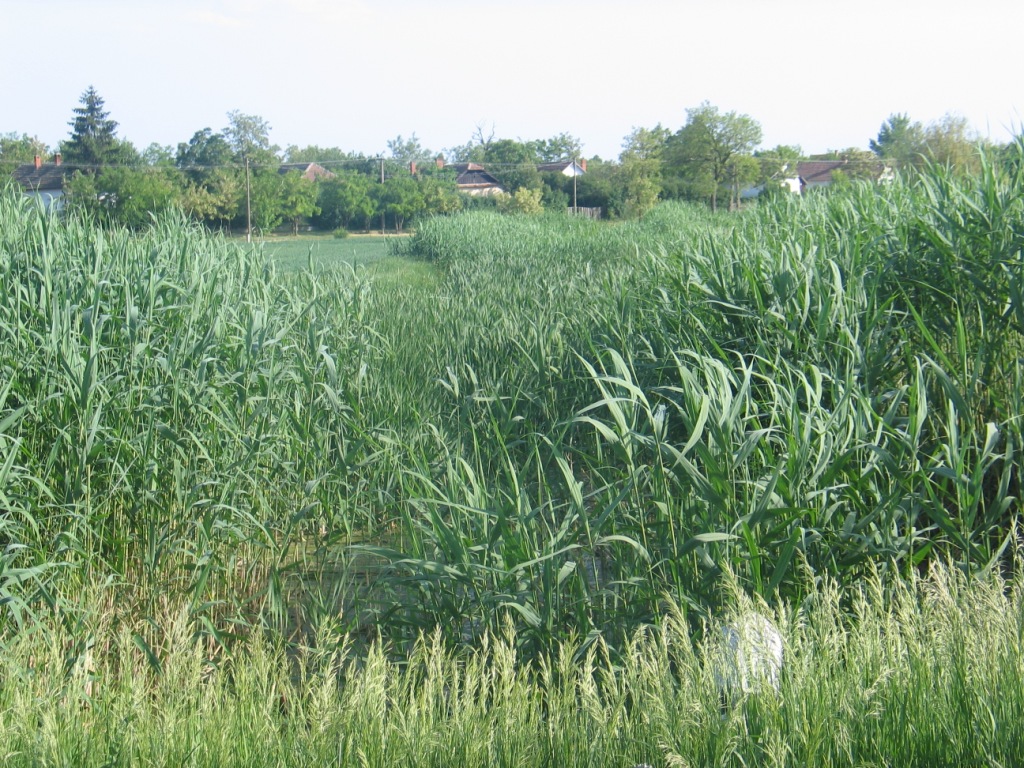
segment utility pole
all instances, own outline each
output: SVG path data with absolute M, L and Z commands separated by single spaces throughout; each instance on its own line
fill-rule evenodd
M 385 184 L 384 156 L 379 156 L 380 164 L 380 182 L 382 186 Z M 382 207 L 381 214 L 381 234 L 385 234 L 385 213 Z
M 251 243 L 251 234 L 252 230 L 251 221 L 251 196 L 250 173 L 250 166 L 248 154 L 246 155 L 245 160 L 246 184 L 246 197 L 247 219 L 247 228 L 246 233 L 247 243 Z
M 578 213 L 577 200 L 577 187 L 578 165 L 578 158 L 574 156 L 573 161 L 573 211 L 574 215 Z

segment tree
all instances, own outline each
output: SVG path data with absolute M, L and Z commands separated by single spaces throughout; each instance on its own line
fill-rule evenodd
M 542 201 L 543 190 L 539 189 L 531 189 L 521 186 L 513 195 L 502 195 L 499 201 L 499 208 L 508 213 L 515 213 L 529 215 L 537 215 L 543 212 L 544 208 Z
M 341 171 L 333 178 L 324 180 L 319 183 L 318 200 L 319 213 L 314 215 L 314 223 L 325 229 L 351 228 L 356 221 L 368 228 L 368 221 L 377 209 L 372 190 L 375 185 L 367 175 L 354 171 Z
M 26 134 L 19 136 L 14 132 L 0 135 L 0 177 L 5 177 L 12 173 L 17 166 L 33 162 L 36 156 L 43 158 L 49 154 L 49 150 L 46 144 L 36 137 L 31 137 Z
M 578 138 L 564 132 L 548 139 L 532 141 L 527 144 L 533 151 L 538 161 L 542 163 L 576 159 L 582 156 L 583 144 Z
M 471 162 L 482 163 L 490 146 L 494 143 L 495 130 L 493 124 L 489 130 L 485 130 L 483 124 L 478 124 L 475 129 L 470 141 L 465 144 L 445 149 L 442 154 L 451 162 Z
M 737 154 L 728 163 L 725 170 L 726 180 L 730 196 L 729 201 L 729 210 L 735 210 L 739 208 L 741 192 L 757 182 L 761 169 L 761 165 L 755 157 L 745 154 Z
M 542 182 L 537 167 L 537 157 L 532 148 L 521 142 L 509 139 L 501 139 L 490 143 L 484 154 L 484 163 L 487 169 L 502 185 L 508 192 L 513 193 L 519 188 L 540 189 Z
M 729 178 L 738 156 L 751 155 L 761 141 L 762 131 L 760 124 L 749 116 L 733 112 L 721 113 L 717 107 L 705 102 L 698 107 L 687 110 L 687 124 L 673 136 L 666 151 L 666 160 L 687 180 L 694 191 L 710 198 L 712 210 L 716 210 L 719 191 Z
M 978 136 L 972 131 L 966 118 L 949 113 L 939 120 L 929 125 L 924 132 L 924 152 L 931 161 L 946 166 L 960 173 L 970 173 L 978 171 L 980 167 L 980 159 L 979 148 L 982 143 Z
M 396 231 L 401 232 L 406 221 L 425 210 L 425 200 L 419 185 L 410 175 L 400 174 L 387 179 L 383 185 L 377 185 L 378 205 L 380 211 L 392 218 Z
M 317 202 L 318 191 L 315 183 L 297 171 L 291 171 L 283 175 L 281 210 L 283 216 L 293 224 L 293 234 L 297 235 L 301 221 L 305 218 L 313 216 L 320 211 Z
M 797 177 L 797 168 L 802 156 L 802 151 L 799 146 L 791 145 L 778 145 L 771 149 L 758 151 L 753 154 L 760 166 L 757 183 L 766 189 L 775 188 L 781 188 L 786 179 Z
M 258 169 L 251 174 L 250 187 L 250 202 L 253 226 L 264 232 L 270 232 L 277 228 L 284 219 L 282 204 L 284 185 L 284 180 L 275 167 L 274 169 Z
M 394 165 L 408 168 L 412 163 L 425 164 L 433 161 L 435 156 L 432 151 L 422 146 L 414 132 L 408 140 L 399 135 L 386 143 Z
M 662 189 L 662 157 L 669 132 L 659 124 L 654 129 L 636 128 L 626 137 L 619 159 L 619 167 L 616 181 L 619 192 L 618 213 L 627 216 L 641 216 L 657 203 Z
M 899 168 L 907 168 L 919 165 L 925 146 L 924 130 L 920 123 L 911 121 L 906 113 L 894 113 L 881 125 L 877 138 L 869 141 L 869 147 L 874 154 Z
M 218 169 L 233 163 L 233 148 L 223 133 L 215 133 L 208 127 L 194 133 L 189 142 L 177 144 L 176 163 L 177 167 L 187 172 L 191 178 L 198 181 L 209 177 Z
M 130 143 L 119 140 L 116 135 L 117 122 L 109 118 L 109 113 L 104 110 L 104 101 L 91 85 L 80 98 L 81 107 L 74 108 L 75 117 L 69 124 L 72 129 L 70 139 L 62 143 L 61 151 L 67 163 L 96 168 L 103 165 L 125 165 L 135 163 L 138 155 Z
M 242 162 L 247 158 L 255 165 L 272 165 L 279 162 L 278 154 L 279 147 L 271 144 L 269 136 L 271 126 L 264 118 L 235 110 L 228 113 L 229 124 L 223 133 L 235 156 L 236 161 Z
M 149 224 L 153 213 L 176 206 L 181 198 L 181 186 L 178 171 L 170 168 L 148 168 L 108 167 L 96 174 L 75 173 L 68 185 L 68 200 L 70 205 L 95 217 L 103 223 L 126 226 L 133 229 L 140 229 Z
M 451 175 L 435 174 L 419 175 L 418 181 L 424 200 L 424 212 L 431 214 L 449 214 L 461 210 L 463 201 L 454 179 Z
M 159 143 L 153 142 L 144 149 L 140 155 L 140 159 L 143 165 L 150 166 L 154 166 L 171 167 L 175 166 L 176 154 L 174 148 L 168 145 L 160 145 Z
M 572 187 L 573 179 L 560 173 L 549 172 L 541 174 L 545 185 L 541 189 L 543 208 L 550 210 L 567 210 L 572 204 Z
M 898 168 L 919 167 L 929 162 L 945 165 L 958 172 L 972 172 L 979 168 L 978 149 L 980 142 L 976 134 L 972 131 L 966 118 L 950 113 L 925 127 L 919 122 L 912 122 L 906 114 L 893 114 L 882 124 L 877 139 L 870 141 L 869 146 L 876 155 Z
M 336 147 L 320 147 L 316 145 L 310 145 L 301 148 L 295 145 L 288 147 L 285 153 L 288 162 L 315 162 L 334 171 L 349 170 L 355 170 L 368 175 L 379 174 L 379 167 L 377 159 L 366 156 L 360 153 L 350 153 Z
M 606 212 L 610 210 L 615 192 L 615 182 L 619 167 L 613 162 L 606 162 L 595 156 L 588 160 L 587 173 L 577 178 L 576 201 L 578 206 L 588 208 L 599 208 Z
M 210 225 L 216 223 L 222 227 L 226 226 L 239 215 L 245 196 L 245 185 L 243 176 L 237 169 L 217 168 L 209 171 L 202 184 L 191 182 L 183 188 L 181 206 L 191 216 Z

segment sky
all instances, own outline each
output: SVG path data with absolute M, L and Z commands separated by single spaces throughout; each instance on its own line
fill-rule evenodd
M 203 128 L 225 129 L 230 110 L 261 117 L 271 125 L 271 141 L 281 147 L 317 145 L 370 155 L 387 154 L 388 140 L 415 135 L 424 147 L 436 151 L 468 143 L 478 129 L 497 138 L 532 140 L 568 133 L 581 139 L 586 157 L 618 158 L 625 137 L 635 128 L 661 125 L 675 132 L 686 123 L 686 110 L 707 102 L 723 111 L 749 115 L 763 126 L 763 146 L 799 145 L 806 154 L 867 145 L 890 114 L 905 113 L 926 125 L 950 113 L 965 117 L 980 136 L 1004 143 L 1024 125 L 1024 57 L 1021 52 L 1024 6 L 1022 0 L 864 0 L 546 0 L 0 0 L 0 132 L 34 135 L 52 147 L 69 136 L 73 112 L 89 85 L 100 94 L 120 136 L 142 149 L 153 143 L 175 147 Z

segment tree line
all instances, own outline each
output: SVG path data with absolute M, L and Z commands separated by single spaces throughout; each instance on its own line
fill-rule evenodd
M 232 111 L 223 130 L 203 128 L 175 147 L 153 144 L 141 151 L 117 134 L 118 123 L 111 119 L 99 94 L 89 86 L 73 111 L 70 136 L 56 148 L 70 172 L 65 189 L 68 206 L 104 221 L 135 227 L 146 225 L 152 212 L 175 206 L 211 228 L 272 231 L 286 224 L 339 232 L 379 227 L 400 230 L 419 216 L 450 213 L 467 207 L 494 206 L 513 211 L 565 210 L 569 206 L 598 208 L 609 218 L 638 217 L 662 199 L 704 200 L 713 209 L 738 207 L 742 191 L 752 188 L 769 193 L 780 190 L 804 157 L 799 146 L 783 145 L 763 150 L 761 125 L 749 115 L 723 111 L 707 102 L 686 111 L 686 123 L 675 132 L 662 126 L 635 129 L 625 138 L 618 159 L 586 158 L 587 171 L 576 179 L 538 168 L 545 163 L 583 159 L 581 140 L 566 133 L 540 140 L 499 139 L 479 126 L 468 143 L 435 153 L 421 145 L 415 134 L 387 141 L 388 154 L 374 157 L 329 146 L 279 147 L 271 142 L 269 122 L 258 116 Z M 867 149 L 849 148 L 810 159 L 844 159 L 843 174 L 852 178 L 871 176 L 880 164 L 907 172 L 933 161 L 967 171 L 976 165 L 979 140 L 963 118 L 950 115 L 928 126 L 896 113 L 885 121 Z M 37 138 L 11 133 L 0 136 L 0 171 L 5 177 L 19 164 L 50 155 L 50 148 Z M 474 198 L 458 192 L 454 163 L 478 163 L 498 180 L 508 195 Z M 314 162 L 330 173 L 307 179 L 300 170 Z

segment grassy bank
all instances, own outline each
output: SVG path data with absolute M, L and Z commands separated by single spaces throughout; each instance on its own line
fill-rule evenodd
M 437 636 L 422 638 L 401 665 L 375 647 L 356 662 L 326 626 L 315 645 L 290 660 L 278 639 L 255 636 L 213 661 L 195 641 L 187 609 L 168 607 L 151 621 L 114 626 L 102 605 L 87 610 L 88 634 L 52 623 L 45 634 L 24 635 L 9 645 L 0 664 L 0 737 L 5 765 L 308 765 L 415 766 L 446 765 L 599 766 L 666 765 L 859 766 L 1012 765 L 1024 758 L 1024 746 L 1018 725 L 1024 715 L 1024 688 L 1020 640 L 1024 627 L 1021 578 L 970 580 L 954 569 L 938 568 L 930 578 L 892 584 L 875 577 L 844 595 L 828 581 L 811 587 L 802 606 L 781 605 L 775 617 L 785 636 L 786 660 L 780 691 L 749 695 L 722 709 L 713 677 L 719 651 L 712 640 L 695 640 L 689 623 L 673 608 L 660 627 L 633 635 L 616 663 L 605 646 L 566 638 L 558 654 L 535 666 L 522 666 L 513 629 L 488 637 L 475 652 L 455 653 Z M 734 594 L 729 601 L 744 606 L 745 597 Z

